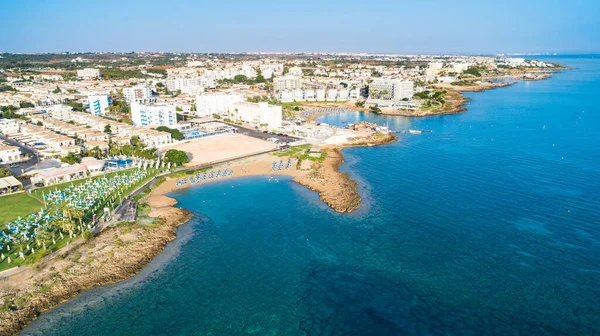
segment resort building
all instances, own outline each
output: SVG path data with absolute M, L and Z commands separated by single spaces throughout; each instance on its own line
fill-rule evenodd
M 156 100 L 153 96 L 153 93 L 151 88 L 147 86 L 139 86 L 137 87 L 124 88 L 122 91 L 123 96 L 126 101 L 131 104 L 133 102 L 146 103 L 151 102 Z
M 5 134 L 10 134 L 19 132 L 20 128 L 20 123 L 15 119 L 0 119 L 0 133 Z
M 15 146 L 1 146 L 0 144 L 0 163 L 7 163 L 19 161 L 22 159 L 22 154 L 20 148 Z
M 91 68 L 86 68 L 81 70 L 77 70 L 77 77 L 78 77 L 82 79 L 97 79 L 101 78 L 101 73 L 99 69 Z
M 40 171 L 34 176 L 31 179 L 32 184 L 42 184 L 46 186 L 68 182 L 76 180 L 87 177 L 88 173 L 87 167 L 83 164 L 77 164 L 58 168 L 51 168 L 44 170 Z
M 104 114 L 110 106 L 111 102 L 110 96 L 103 94 L 105 95 L 92 95 L 88 96 L 88 100 L 89 106 L 88 108 L 91 114 L 95 116 L 100 116 Z
M 104 160 L 99 160 L 95 158 L 91 157 L 86 157 L 82 158 L 81 163 L 86 166 L 89 173 L 89 174 L 93 176 L 96 175 L 103 173 L 104 169 L 105 169 L 106 161 Z
M 200 77 L 191 77 L 189 78 L 169 78 L 167 81 L 167 89 L 170 91 L 177 91 L 179 90 L 183 92 L 188 91 L 191 89 L 203 89 L 205 80 Z
M 255 125 L 267 125 L 273 128 L 279 128 L 282 124 L 282 107 L 278 106 L 270 105 L 266 102 L 252 103 L 244 102 L 233 103 L 233 108 L 234 112 L 230 114 L 232 120 L 239 121 L 243 121 L 251 123 Z
M 414 94 L 414 82 L 410 81 L 404 81 L 400 79 L 375 79 L 369 86 L 369 99 L 388 100 L 399 101 L 405 99 L 410 99 Z
M 441 72 L 444 66 L 445 65 L 441 62 L 430 62 L 425 70 L 425 74 L 428 76 L 434 76 Z
M 131 104 L 132 121 L 135 126 L 152 127 L 164 126 L 171 127 L 177 124 L 176 108 L 175 105 L 165 104 L 144 104 L 135 102 Z
M 288 76 L 278 77 L 274 78 L 273 83 L 274 81 L 274 88 L 276 92 L 280 92 L 286 90 L 290 90 L 290 91 L 298 89 L 301 89 L 302 79 L 302 78 L 298 76 L 286 75 Z
M 228 94 L 222 94 L 220 95 L 200 95 L 196 97 L 196 103 L 197 111 L 196 113 L 198 117 L 208 117 L 214 114 L 220 114 L 229 112 L 233 112 L 232 107 L 234 103 L 245 101 L 242 95 Z
M 7 176 L 9 177 L 0 178 L 0 195 L 5 194 L 12 193 L 23 189 L 23 187 L 22 183 L 13 176 Z
M 52 106 L 47 106 L 42 108 L 42 112 L 43 110 L 45 112 L 47 116 L 61 120 L 70 120 L 72 111 L 72 107 L 65 105 L 50 105 Z

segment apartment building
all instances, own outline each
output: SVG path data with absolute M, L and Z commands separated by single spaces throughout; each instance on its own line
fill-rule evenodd
M 197 111 L 196 113 L 198 117 L 208 117 L 214 114 L 220 114 L 229 112 L 233 112 L 232 105 L 237 102 L 243 102 L 244 100 L 243 95 L 229 94 L 218 94 L 214 95 L 200 95 L 196 97 L 196 103 Z
M 89 106 L 88 108 L 91 114 L 95 116 L 100 116 L 105 114 L 111 103 L 111 99 L 109 95 L 104 94 L 102 95 L 88 95 L 88 102 Z
M 177 123 L 176 109 L 175 105 L 165 104 L 144 104 L 135 102 L 131 104 L 132 121 L 135 126 L 150 127 L 166 126 L 169 127 L 175 126 Z
M 266 102 L 253 103 L 247 102 L 237 102 L 232 105 L 235 112 L 231 118 L 237 121 L 243 121 L 258 125 L 268 125 L 269 127 L 276 128 L 280 127 L 282 123 L 282 107 L 278 106 L 270 105 Z
M 276 92 L 280 92 L 286 90 L 290 90 L 290 91 L 298 89 L 301 89 L 302 82 L 302 78 L 298 76 L 294 76 L 288 75 L 287 76 L 279 77 L 274 78 L 273 83 L 274 81 L 274 88 Z
M 3 163 L 8 163 L 16 161 L 20 161 L 22 159 L 22 155 L 21 151 L 19 147 L 15 146 L 6 145 L 6 143 L 0 143 L 0 162 Z
M 89 126 L 91 128 L 84 127 L 86 130 L 93 131 L 89 134 L 82 135 L 88 139 L 83 145 L 88 149 L 98 146 L 102 149 L 106 149 L 107 137 L 102 136 L 105 126 L 110 124 L 113 137 L 110 140 L 120 145 L 130 144 L 130 140 L 132 136 L 139 136 L 143 144 L 150 147 L 154 147 L 170 143 L 172 142 L 171 133 L 163 132 L 141 127 L 136 127 L 127 124 L 98 117 L 85 113 L 73 112 L 71 118 L 77 124 Z
M 137 86 L 135 87 L 125 88 L 122 90 L 123 96 L 126 101 L 131 104 L 132 102 L 147 103 L 155 101 L 151 87 L 145 86 Z
M 183 92 L 187 91 L 191 89 L 203 89 L 204 85 L 203 85 L 206 81 L 200 77 L 191 77 L 189 78 L 171 78 L 167 79 L 167 89 L 170 91 L 175 91 L 180 90 Z
M 97 79 L 101 78 L 101 73 L 99 69 L 91 68 L 86 68 L 81 70 L 77 70 L 77 77 L 78 77 L 82 79 Z
M 7 134 L 18 133 L 20 129 L 20 124 L 18 120 L 14 119 L 0 119 L 0 133 L 7 135 Z
M 399 101 L 405 99 L 410 99 L 414 94 L 414 82 L 410 81 L 406 81 L 398 79 L 377 78 L 369 86 L 369 99 L 390 100 Z
M 52 106 L 47 106 L 42 108 L 42 112 L 43 110 L 46 114 L 46 115 L 56 119 L 63 120 L 70 120 L 72 111 L 72 107 L 65 105 L 50 105 Z
M 157 147 L 168 144 L 172 143 L 172 139 L 171 134 L 167 132 L 163 132 L 150 129 L 143 129 L 138 131 L 137 135 L 139 136 L 141 141 L 145 146 L 150 147 Z
M 444 66 L 445 65 L 441 62 L 430 62 L 425 70 L 425 74 L 428 76 L 434 76 L 441 72 Z

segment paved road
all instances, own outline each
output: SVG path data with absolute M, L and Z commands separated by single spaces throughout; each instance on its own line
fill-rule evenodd
M 299 140 L 299 138 L 292 136 L 281 136 L 268 133 L 263 133 L 263 132 L 250 127 L 235 125 L 230 125 L 236 127 L 236 132 L 242 134 L 256 138 L 266 140 L 269 138 L 276 138 L 283 142 L 293 142 Z

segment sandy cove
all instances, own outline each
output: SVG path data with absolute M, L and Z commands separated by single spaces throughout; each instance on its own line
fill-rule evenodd
M 360 207 L 360 197 L 356 181 L 351 180 L 350 175 L 339 172 L 339 168 L 344 162 L 341 150 L 349 147 L 374 146 L 388 144 L 396 141 L 397 137 L 392 134 L 384 134 L 374 133 L 370 135 L 349 139 L 346 143 L 338 145 L 323 145 L 319 148 L 328 154 L 323 162 L 304 160 L 299 166 L 295 160 L 289 170 L 271 171 L 272 162 L 287 161 L 290 157 L 282 157 L 265 154 L 244 160 L 240 162 L 232 162 L 227 165 L 223 164 L 210 168 L 214 171 L 227 167 L 228 170 L 233 170 L 235 174 L 231 177 L 201 181 L 193 184 L 177 185 L 176 182 L 193 175 L 170 177 L 150 193 L 152 197 L 162 197 L 171 192 L 196 185 L 200 185 L 218 180 L 225 180 L 238 177 L 257 176 L 289 176 L 294 177 L 293 181 L 319 193 L 320 199 L 337 212 L 344 213 L 354 211 Z
M 82 239 L 69 247 L 61 249 L 51 258 L 12 276 L 0 279 L 0 335 L 16 335 L 40 314 L 76 296 L 81 292 L 90 288 L 114 283 L 127 279 L 137 274 L 157 255 L 161 253 L 169 242 L 175 239 L 177 227 L 187 222 L 192 217 L 188 211 L 172 207 L 176 202 L 172 200 L 155 203 L 150 215 L 160 220 L 156 223 L 144 225 L 138 224 L 131 224 L 107 228 L 87 243 Z
M 82 239 L 63 249 L 50 258 L 33 267 L 8 277 L 0 278 L 0 336 L 17 334 L 42 313 L 76 296 L 81 292 L 94 287 L 115 283 L 130 278 L 138 273 L 176 237 L 177 227 L 187 222 L 193 216 L 188 211 L 174 207 L 178 202 L 164 194 L 195 184 L 177 186 L 176 181 L 185 178 L 180 176 L 169 178 L 151 191 L 145 202 L 151 209 L 148 217 L 160 219 L 157 223 L 143 225 L 135 223 L 109 227 L 88 242 Z M 269 171 L 273 161 L 287 160 L 288 158 L 264 154 L 249 158 L 232 162 L 227 165 L 228 170 L 234 170 L 235 174 L 224 179 L 246 176 L 292 176 L 296 182 L 319 193 L 321 199 L 338 213 L 350 212 L 360 207 L 360 198 L 355 181 L 351 180 L 349 174 L 344 174 L 339 171 L 339 167 L 343 162 L 342 148 L 350 147 L 383 145 L 396 141 L 397 137 L 392 134 L 374 133 L 370 135 L 350 139 L 342 145 L 325 145 L 320 148 L 328 154 L 324 161 L 309 163 L 308 159 L 297 165 L 295 161 L 291 169 L 273 172 Z M 208 183 L 215 179 L 197 183 Z

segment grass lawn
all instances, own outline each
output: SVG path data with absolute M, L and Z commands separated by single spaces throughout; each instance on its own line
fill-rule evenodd
M 118 174 L 122 174 L 131 172 L 138 168 L 131 168 L 120 170 L 106 174 L 95 176 L 69 182 L 48 186 L 33 190 L 31 194 L 40 199 L 42 199 L 42 193 L 48 193 L 48 191 L 53 191 L 57 189 L 62 189 L 71 185 L 76 186 L 83 184 L 90 180 L 98 179 L 103 177 L 110 178 Z
M 25 217 L 32 213 L 39 212 L 43 208 L 43 204 L 31 197 L 23 193 L 19 193 L 17 194 L 8 195 L 0 197 L 0 229 L 4 229 L 6 223 L 10 222 L 20 217 Z
M 16 244 L 11 244 L 11 250 L 3 249 L 1 251 L 7 259 L 0 261 L 0 271 L 21 265 L 30 265 L 39 261 L 51 251 L 56 251 L 70 242 L 82 238 L 80 233 L 75 237 L 71 238 L 66 235 L 61 239 L 56 236 L 56 244 L 47 244 L 47 250 L 44 250 L 32 242 L 28 243 L 36 249 L 34 254 L 26 254 L 25 259 L 19 258 L 19 253 L 23 247 Z M 19 216 L 24 217 L 32 213 L 38 212 L 43 208 L 43 204 L 25 194 L 16 194 L 3 197 L 0 197 L 0 229 L 6 229 L 5 224 L 15 219 Z M 111 207 L 111 211 L 121 201 L 121 197 L 125 197 L 135 190 L 143 185 L 160 171 L 153 169 L 149 169 L 149 173 L 147 177 L 124 189 L 120 198 L 115 191 L 103 201 L 100 201 L 97 205 L 96 215 L 101 216 L 104 211 L 104 207 Z M 96 179 L 104 177 L 111 177 L 117 174 L 127 174 L 132 173 L 139 168 L 132 168 L 72 182 L 74 186 L 84 183 L 90 179 Z M 56 189 L 62 189 L 71 185 L 71 182 L 61 184 L 35 190 L 31 193 L 41 199 L 42 197 L 42 191 L 46 192 Z M 85 214 L 84 219 L 84 223 L 90 223 L 94 211 L 90 209 Z M 48 205 L 50 209 L 60 209 L 65 207 L 65 203 Z M 8 265 L 8 257 L 12 259 Z
M 311 157 L 308 151 L 311 147 L 311 145 L 303 145 L 290 148 L 287 152 L 275 152 L 270 154 L 277 157 L 292 157 L 297 159 L 300 161 L 305 160 L 318 161 L 322 162 L 326 157 L 326 152 L 322 150 L 320 157 Z

